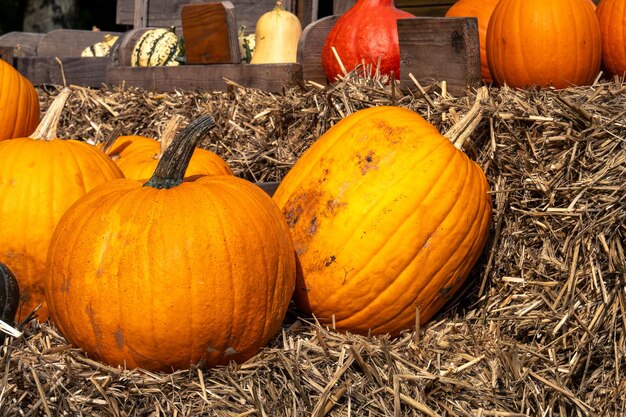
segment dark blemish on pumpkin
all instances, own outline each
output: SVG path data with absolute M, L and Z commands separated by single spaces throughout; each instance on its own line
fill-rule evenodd
M 237 352 L 233 347 L 229 347 L 225 350 L 224 355 L 227 356 L 236 355 L 240 352 Z
M 462 35 L 460 34 L 456 31 L 455 30 L 452 34 L 451 39 L 452 46 L 456 53 L 459 54 L 465 49 L 465 43 Z
M 308 230 L 307 231 L 309 235 L 313 235 L 316 233 L 317 229 L 317 216 L 316 216 L 311 219 Z
M 365 175 L 369 170 L 378 168 L 375 157 L 374 151 L 370 150 L 367 155 L 363 156 L 359 153 L 356 154 L 356 156 L 362 175 Z
M 122 330 L 119 328 L 118 328 L 115 334 L 115 338 L 116 342 L 118 348 L 122 349 L 124 345 L 124 339 Z
M 333 263 L 335 262 L 336 258 L 334 255 L 331 255 L 325 263 L 325 266 L 328 267 Z
M 332 199 L 328 200 L 326 206 L 327 206 L 327 210 L 331 215 L 335 215 L 336 209 L 347 206 L 346 205 L 346 203 L 341 202 L 337 199 Z
M 321 191 L 303 190 L 303 192 L 299 194 L 292 200 L 288 201 L 283 210 L 283 214 L 290 228 L 293 228 L 298 222 L 302 214 L 308 209 L 311 211 L 311 207 L 315 207 L 316 203 L 321 199 Z
M 70 290 L 70 281 L 69 277 L 64 277 L 60 290 L 63 293 L 68 293 Z
M 85 312 L 88 317 L 95 336 L 96 336 L 96 340 L 98 340 L 97 344 L 99 345 L 100 344 L 99 340 L 101 339 L 101 330 L 99 326 L 96 321 L 95 314 L 91 305 L 92 304 L 88 304 L 85 308 Z
M 451 292 L 454 287 L 451 284 L 450 286 L 446 286 L 441 288 L 439 291 L 439 296 L 443 297 L 444 298 L 449 298 L 453 295 L 452 294 Z

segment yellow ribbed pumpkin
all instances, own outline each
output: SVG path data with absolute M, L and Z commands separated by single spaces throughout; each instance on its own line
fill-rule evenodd
M 273 197 L 281 209 L 290 227 L 300 266 L 294 298 L 299 309 L 312 314 L 324 324 L 334 323 L 337 329 L 358 333 L 387 333 L 395 335 L 414 326 L 416 307 L 420 308 L 422 322 L 431 318 L 460 287 L 480 255 L 487 238 L 491 217 L 491 204 L 487 180 L 480 167 L 454 146 L 431 125 L 415 112 L 398 107 L 382 106 L 359 111 L 343 119 L 315 142 L 301 157 L 281 182 Z

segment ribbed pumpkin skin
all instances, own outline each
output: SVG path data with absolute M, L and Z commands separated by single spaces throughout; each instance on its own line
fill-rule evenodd
M 294 298 L 299 309 L 313 313 L 322 323 L 334 323 L 338 329 L 358 333 L 388 333 L 395 335 L 414 326 L 416 307 L 420 306 L 422 323 L 431 318 L 462 284 L 480 255 L 486 241 L 491 218 L 491 205 L 487 181 L 481 169 L 422 118 L 412 111 L 395 107 L 375 107 L 352 114 L 330 129 L 309 148 L 284 178 L 274 196 L 290 226 L 301 269 L 298 276 Z
M 486 47 L 486 36 L 489 20 L 492 12 L 499 0 L 459 0 L 450 7 L 446 13 L 446 17 L 476 17 L 478 21 L 479 42 L 480 46 L 481 72 L 482 79 L 486 83 L 491 83 L 493 79 L 490 72 L 487 60 Z
M 49 241 L 56 224 L 66 209 L 80 197 L 99 184 L 123 176 L 122 172 L 104 153 L 81 141 L 54 139 L 48 141 L 25 138 L 16 138 L 0 142 L 0 244 L 0 261 L 6 264 L 14 273 L 19 283 L 22 302 L 19 313 L 20 320 L 42 302 L 42 307 L 38 312 L 39 319 L 44 322 L 48 316 L 43 291 L 43 277 Z
M 156 189 L 128 179 L 110 182 L 92 191 L 66 212 L 55 231 L 50 247 L 46 280 L 47 297 L 54 322 L 71 343 L 84 349 L 89 356 L 109 364 L 157 370 L 188 368 L 203 359 L 208 366 L 247 359 L 257 353 L 278 332 L 293 293 L 295 280 L 295 255 L 288 228 L 279 210 L 269 197 L 255 185 L 233 176 L 214 176 L 183 183 L 170 189 Z
M 626 70 L 626 1 L 622 0 L 601 0 L 596 11 L 599 22 L 602 38 L 602 50 L 603 64 L 605 68 L 609 73 L 614 75 L 625 76 Z
M 33 85 L 15 69 L 3 60 L 0 60 L 0 141 L 5 139 L 29 136 L 36 128 L 40 119 L 40 109 L 38 97 Z
M 124 149 L 120 157 L 114 159 L 118 166 L 123 172 L 126 178 L 141 180 L 150 178 L 154 172 L 158 163 L 159 159 L 154 157 L 160 153 L 160 142 L 150 139 L 147 141 L 139 140 L 135 140 L 133 144 Z M 185 173 L 185 179 L 187 180 L 199 177 L 205 175 L 233 175 L 232 171 L 225 161 L 220 157 L 214 153 L 208 150 L 200 148 L 196 148 Z M 112 150 L 116 150 L 115 141 Z
M 523 88 L 531 86 L 553 86 L 558 89 L 576 85 L 588 85 L 593 82 L 599 72 L 601 60 L 601 46 L 600 31 L 594 8 L 589 0 L 500 0 L 492 13 L 487 32 L 487 57 L 490 70 L 497 84 Z
M 322 49 L 322 65 L 327 79 L 333 83 L 338 75 L 343 75 L 343 71 L 332 51 L 332 47 L 336 48 L 337 53 L 348 72 L 364 61 L 366 65 L 372 65 L 372 69 L 376 69 L 380 57 L 380 73 L 389 75 L 393 71 L 396 79 L 400 79 L 400 54 L 397 27 L 397 19 L 416 17 L 409 13 L 395 8 L 393 0 L 359 0 L 344 14 L 338 19 L 328 34 Z

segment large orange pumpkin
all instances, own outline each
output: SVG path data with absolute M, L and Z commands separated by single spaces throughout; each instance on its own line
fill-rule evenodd
M 612 75 L 626 76 L 626 0 L 601 0 L 596 11 L 602 36 L 602 56 L 604 68 Z
M 321 62 L 328 81 L 335 82 L 338 75 L 344 75 L 343 69 L 335 55 L 334 48 L 347 72 L 351 71 L 358 65 L 362 64 L 371 65 L 374 69 L 378 67 L 381 74 L 389 74 L 393 71 L 398 80 L 400 76 L 400 53 L 397 26 L 397 20 L 404 18 L 414 18 L 412 14 L 395 8 L 393 0 L 358 0 L 351 8 L 337 20 L 327 36 L 322 49 Z
M 0 59 L 0 141 L 6 139 L 26 136 L 32 133 L 39 123 L 40 111 L 38 96 L 33 86 L 28 79 L 24 77 L 10 65 L 5 61 Z
M 44 322 L 48 317 L 43 290 L 43 278 L 48 246 L 55 225 L 66 209 L 81 196 L 99 184 L 123 176 L 118 167 L 102 152 L 82 141 L 58 139 L 56 133 L 57 122 L 70 90 L 65 88 L 56 98 L 37 129 L 30 137 L 0 141 L 0 228 L 0 262 L 5 263 L 13 272 L 18 280 L 21 296 L 19 315 L 20 320 L 42 303 L 37 317 Z
M 46 293 L 53 320 L 67 339 L 90 356 L 109 364 L 157 370 L 187 368 L 200 362 L 210 366 L 235 361 L 243 361 L 257 353 L 278 332 L 294 290 L 295 276 L 295 254 L 287 224 L 273 200 L 254 184 L 231 175 L 210 176 L 183 182 L 183 175 L 197 139 L 213 122 L 210 116 L 191 123 L 178 140 L 164 154 L 153 177 L 146 183 L 129 179 L 111 181 L 91 191 L 68 209 L 56 228 L 50 246 L 46 279 Z
M 300 265 L 294 298 L 299 309 L 315 315 L 322 323 L 335 325 L 337 329 L 359 333 L 388 333 L 395 335 L 404 329 L 413 329 L 417 307 L 423 322 L 431 318 L 462 284 L 480 255 L 487 238 L 491 216 L 491 205 L 488 184 L 482 170 L 419 115 L 407 109 L 382 106 L 359 111 L 345 118 L 329 130 L 306 151 L 281 182 L 274 196 L 290 227 Z
M 107 153 L 116 163 L 127 178 L 142 180 L 150 178 L 154 172 L 159 161 L 167 147 L 171 142 L 183 120 L 182 116 L 174 116 L 166 126 L 159 141 L 141 136 L 119 136 L 112 144 Z M 185 173 L 185 179 L 191 179 L 206 175 L 233 175 L 232 171 L 226 162 L 216 154 L 206 149 L 196 148 Z
M 601 41 L 599 25 L 592 4 L 589 0 L 500 0 L 493 11 L 488 25 L 486 46 L 489 67 L 494 80 L 501 85 L 507 84 L 512 87 L 549 86 L 560 88 L 577 85 L 587 85 L 593 82 L 599 73 L 601 58 Z
M 481 71 L 482 80 L 486 83 L 491 83 L 493 80 L 487 63 L 486 44 L 486 37 L 487 29 L 491 14 L 499 0 L 459 0 L 450 7 L 446 13 L 446 17 L 476 17 L 478 22 L 479 41 L 480 47 Z

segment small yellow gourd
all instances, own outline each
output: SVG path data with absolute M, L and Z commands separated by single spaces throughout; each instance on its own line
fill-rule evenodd
M 297 61 L 297 49 L 299 40 L 302 33 L 302 28 L 299 18 L 295 15 L 284 9 L 281 1 L 277 1 L 274 9 L 262 15 L 257 22 L 255 32 L 255 36 L 256 44 L 254 53 L 250 62 L 252 64 L 289 63 Z

